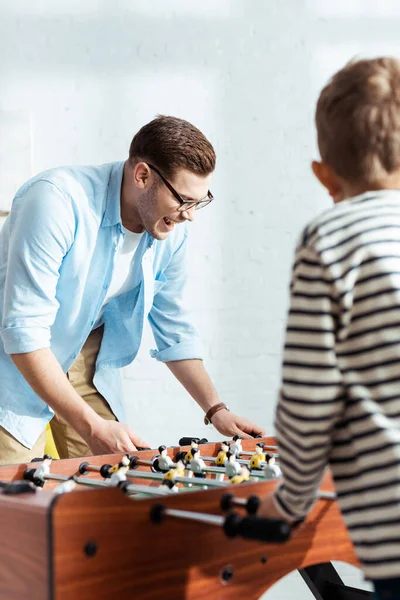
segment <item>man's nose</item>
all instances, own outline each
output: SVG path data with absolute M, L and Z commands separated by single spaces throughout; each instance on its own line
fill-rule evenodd
M 182 217 L 186 220 L 190 221 L 194 221 L 196 211 L 194 206 L 190 208 L 183 211 L 181 211 Z

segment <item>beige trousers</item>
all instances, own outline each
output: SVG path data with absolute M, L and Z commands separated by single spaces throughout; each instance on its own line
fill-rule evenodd
M 104 397 L 96 389 L 93 384 L 95 365 L 103 334 L 103 327 L 92 331 L 77 358 L 66 375 L 77 392 L 93 409 L 98 415 L 107 420 L 117 420 Z M 60 458 L 72 458 L 92 455 L 88 445 L 78 433 L 64 420 L 56 414 L 50 424 L 55 444 Z M 34 458 L 43 456 L 46 437 L 46 431 L 44 430 L 31 450 L 24 446 L 4 429 L 0 426 L 0 465 L 29 462 Z

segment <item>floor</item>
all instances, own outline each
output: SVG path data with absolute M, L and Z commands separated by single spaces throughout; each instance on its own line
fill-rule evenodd
M 295 596 L 297 600 L 312 600 L 314 597 L 304 582 L 302 578 L 297 572 L 293 572 L 282 579 L 260 598 L 260 600 L 292 600 Z M 362 572 L 358 569 L 350 565 L 336 562 L 334 565 L 339 574 L 346 585 L 370 591 L 372 590 L 371 585 L 363 579 Z

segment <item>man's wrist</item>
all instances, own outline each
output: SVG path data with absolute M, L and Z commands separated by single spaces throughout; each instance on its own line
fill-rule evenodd
M 223 402 L 219 402 L 211 407 L 212 408 L 209 408 L 205 415 L 204 420 L 205 425 L 212 424 L 212 419 L 214 415 L 218 412 L 222 410 L 226 410 L 229 411 L 229 410 L 228 406 L 224 403 Z

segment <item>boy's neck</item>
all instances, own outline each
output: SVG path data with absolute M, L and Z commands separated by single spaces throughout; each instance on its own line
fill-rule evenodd
M 397 171 L 374 183 L 361 183 L 355 184 L 342 180 L 341 192 L 334 200 L 335 203 L 360 195 L 367 192 L 389 189 L 393 190 L 397 189 L 400 190 L 400 172 Z

